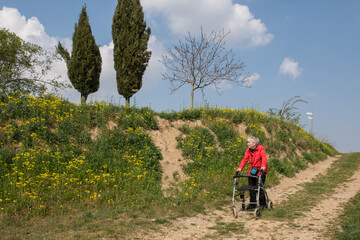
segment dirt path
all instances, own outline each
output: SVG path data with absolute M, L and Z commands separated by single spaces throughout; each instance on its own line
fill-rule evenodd
M 360 191 L 360 176 L 356 173 L 351 179 L 336 190 L 334 194 L 325 199 L 309 212 L 304 218 L 296 220 L 294 224 L 297 224 L 304 229 L 308 228 L 310 231 L 300 234 L 301 240 L 306 238 L 311 239 L 321 238 L 321 234 L 324 230 L 325 226 L 333 222 L 343 211 L 344 205 Z M 297 237 L 296 233 L 293 237 Z
M 278 204 L 280 201 L 288 199 L 286 198 L 301 189 L 300 185 L 304 183 L 311 182 L 314 177 L 321 173 L 324 173 L 331 165 L 337 158 L 335 157 L 328 157 L 326 160 L 316 164 L 312 164 L 305 170 L 301 172 L 296 174 L 294 178 L 285 178 L 281 179 L 280 184 L 272 188 L 268 192 L 269 197 L 273 202 Z
M 336 218 L 343 212 L 344 205 L 360 191 L 360 176 L 357 174 L 341 185 L 341 188 L 337 188 L 335 192 L 319 203 L 309 212 L 305 213 L 304 217 L 297 218 L 292 225 L 282 222 L 267 220 L 260 220 L 258 224 L 256 224 L 255 230 L 251 237 L 261 237 L 259 233 L 261 229 L 260 225 L 264 224 L 271 231 L 267 233 L 269 237 L 264 239 L 316 239 L 324 239 L 323 233 L 324 233 L 329 225 L 333 223 Z M 254 220 L 251 220 L 245 224 L 245 228 L 255 226 Z
M 231 209 L 231 204 L 225 209 L 221 211 L 217 210 L 206 215 L 200 214 L 194 217 L 188 218 L 181 218 L 172 222 L 171 226 L 165 226 L 157 233 L 147 239 L 226 239 L 232 240 L 239 239 L 255 239 L 259 238 L 266 239 L 323 239 L 322 234 L 326 229 L 327 225 L 332 223 L 342 211 L 345 203 L 360 191 L 360 175 L 355 175 L 342 185 L 341 189 L 336 190 L 332 195 L 322 201 L 303 217 L 298 218 L 290 226 L 287 222 L 265 219 L 254 220 L 252 212 L 239 212 L 239 218 L 235 219 L 232 214 Z M 310 181 L 319 174 L 325 172 L 337 158 L 335 157 L 330 157 L 324 161 L 310 166 L 305 170 L 298 174 L 293 178 L 283 178 L 280 184 L 268 190 L 270 199 L 274 202 L 274 207 L 289 196 L 302 188 L 302 184 Z M 209 228 L 217 226 L 219 222 L 226 224 L 237 222 L 244 224 L 245 228 L 244 233 L 225 237 L 216 235 L 217 231 Z M 213 238 L 210 236 L 217 236 Z

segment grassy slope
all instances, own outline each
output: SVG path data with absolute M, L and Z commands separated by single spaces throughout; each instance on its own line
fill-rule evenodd
M 331 146 L 318 140 L 297 125 L 275 118 L 269 118 L 266 114 L 253 110 L 240 110 L 209 108 L 186 109 L 180 112 L 156 113 L 148 108 L 134 108 L 118 107 L 101 102 L 80 106 L 62 100 L 52 96 L 37 98 L 17 93 L 0 96 L 0 116 L 1 120 L 0 137 L 1 142 L 0 157 L 0 214 L 2 220 L 1 235 L 6 236 L 35 237 L 29 229 L 35 228 L 42 230 L 35 236 L 46 238 L 47 232 L 57 232 L 64 237 L 64 232 L 76 231 L 80 238 L 93 238 L 96 234 L 109 237 L 126 232 L 131 233 L 135 226 L 148 225 L 146 219 L 154 217 L 159 219 L 158 223 L 166 222 L 168 218 L 187 215 L 202 211 L 210 205 L 221 204 L 225 196 L 230 196 L 232 187 L 229 178 L 234 172 L 246 148 L 246 135 L 257 135 L 267 150 L 271 170 L 268 176 L 268 184 L 275 184 L 279 175 L 293 176 L 297 171 L 305 168 L 309 162 L 316 162 L 330 155 L 337 153 Z M 165 198 L 160 188 L 161 172 L 160 162 L 162 158 L 161 153 L 147 133 L 147 129 L 158 129 L 156 114 L 170 121 L 177 120 L 190 121 L 200 119 L 204 126 L 192 128 L 185 124 L 181 129 L 182 134 L 178 137 L 179 147 L 183 152 L 184 157 L 193 160 L 183 169 L 189 178 L 184 183 L 178 183 Z M 240 135 L 237 129 L 240 124 L 246 126 L 245 135 Z M 114 226 L 124 222 L 131 223 L 129 227 L 119 228 Z M 99 228 L 97 222 L 107 222 L 106 228 Z M 55 222 L 63 223 L 54 228 L 50 226 Z M 94 229 L 88 228 L 93 223 Z

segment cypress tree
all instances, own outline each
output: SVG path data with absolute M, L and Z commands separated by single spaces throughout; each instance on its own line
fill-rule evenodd
M 68 76 L 74 88 L 81 93 L 81 104 L 87 103 L 86 102 L 88 95 L 95 92 L 99 89 L 99 81 L 101 70 L 102 61 L 100 53 L 99 47 L 96 43 L 92 33 L 86 9 L 86 5 L 84 5 L 78 20 L 78 24 L 75 24 L 74 32 L 72 40 L 73 40 L 73 46 L 71 56 L 65 48 L 59 42 L 57 50 L 65 61 L 68 69 Z
M 151 52 L 147 50 L 151 31 L 144 20 L 144 15 L 140 0 L 119 0 L 113 16 L 112 33 L 114 48 L 114 67 L 116 72 L 116 76 L 118 93 L 124 97 L 126 101 L 126 105 L 130 106 L 130 99 L 142 86 L 142 78 L 151 56 Z

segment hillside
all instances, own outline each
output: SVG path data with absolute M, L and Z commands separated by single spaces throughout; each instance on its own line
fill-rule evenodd
M 336 150 L 328 144 L 320 141 L 299 126 L 287 121 L 272 117 L 252 109 L 236 110 L 230 109 L 208 108 L 185 109 L 179 112 L 157 113 L 148 108 L 121 107 L 101 102 L 85 105 L 77 105 L 53 96 L 38 98 L 17 93 L 0 96 L 0 113 L 1 123 L 0 176 L 1 180 L 0 197 L 1 219 L 49 219 L 61 216 L 81 216 L 89 221 L 93 219 L 97 212 L 102 212 L 102 222 L 109 218 L 122 219 L 154 218 L 166 222 L 165 218 L 174 218 L 196 214 L 214 206 L 223 205 L 232 192 L 232 177 L 246 149 L 246 136 L 253 135 L 258 137 L 267 150 L 270 171 L 266 182 L 269 187 L 278 184 L 281 177 L 291 177 L 309 165 L 337 154 Z M 130 226 L 122 230 L 128 233 L 137 229 Z

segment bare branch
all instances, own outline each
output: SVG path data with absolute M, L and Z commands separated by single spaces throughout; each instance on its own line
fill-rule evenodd
M 212 85 L 220 92 L 220 84 L 224 81 L 229 81 L 240 86 L 248 87 L 249 75 L 242 76 L 241 71 L 245 68 L 245 64 L 237 59 L 234 52 L 225 48 L 226 44 L 225 39 L 231 32 L 222 30 L 218 32 L 213 31 L 208 35 L 204 33 L 202 27 L 200 37 L 195 37 L 189 31 L 183 42 L 179 40 L 177 45 L 168 49 L 168 55 L 164 56 L 161 61 L 168 71 L 162 74 L 163 79 L 169 81 L 171 93 L 175 92 L 183 86 L 187 84 L 191 85 L 191 89 L 195 90 L 200 89 L 202 90 L 206 87 Z M 191 102 L 191 108 L 193 105 Z

